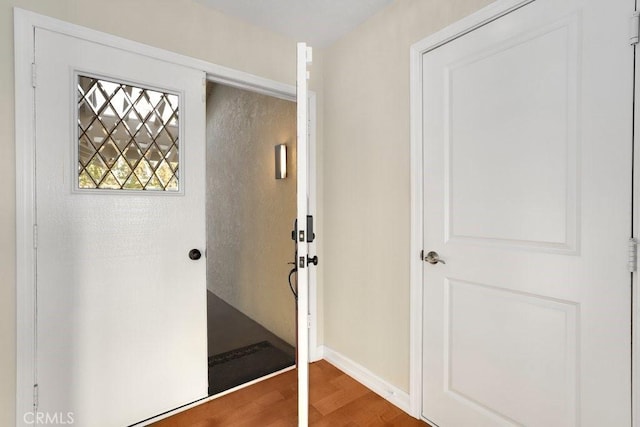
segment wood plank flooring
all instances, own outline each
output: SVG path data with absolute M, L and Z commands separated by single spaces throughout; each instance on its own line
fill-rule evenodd
M 296 371 L 293 370 L 211 401 L 153 424 L 153 427 L 205 427 L 222 426 L 297 427 L 297 382 Z M 414 419 L 324 360 L 310 364 L 310 398 L 309 421 L 310 426 L 319 427 L 357 426 L 368 427 L 378 426 L 429 427 L 427 423 Z

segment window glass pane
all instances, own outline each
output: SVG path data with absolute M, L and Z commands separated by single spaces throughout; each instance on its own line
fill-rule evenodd
M 107 189 L 179 191 L 179 143 L 178 96 L 153 90 L 80 75 L 77 83 L 78 109 L 78 181 L 80 189 Z

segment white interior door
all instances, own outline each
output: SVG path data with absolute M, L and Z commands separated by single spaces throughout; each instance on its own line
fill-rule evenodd
M 191 249 L 205 250 L 204 193 L 204 73 L 195 70 L 38 28 L 35 35 L 37 80 L 36 96 L 37 280 L 37 378 L 39 389 L 38 412 L 72 414 L 76 426 L 121 426 L 133 424 L 207 395 L 206 285 L 204 259 L 191 260 L 188 255 Z M 92 189 L 83 187 L 117 187 L 123 184 L 125 189 Z M 103 173 L 113 163 L 113 176 Z M 125 154 L 132 167 L 121 164 Z M 166 185 L 170 191 L 157 190 Z
M 424 54 L 423 58 L 424 250 L 436 252 L 444 263 L 423 263 L 423 417 L 440 426 L 630 426 L 631 420 L 630 274 L 627 268 L 627 241 L 631 234 L 631 204 L 633 51 L 628 42 L 628 24 L 635 1 L 563 0 L 536 0 Z
M 304 43 L 297 43 L 297 50 L 297 147 L 297 222 L 298 226 L 297 247 L 298 266 L 297 277 L 297 350 L 298 391 L 298 426 L 303 427 L 308 426 L 309 382 L 309 330 L 308 326 L 309 312 L 309 267 L 308 263 L 309 247 L 309 242 L 313 240 L 312 231 L 307 228 L 307 216 L 309 212 L 309 101 L 307 83 L 308 76 L 307 65 L 312 59 L 311 48 Z

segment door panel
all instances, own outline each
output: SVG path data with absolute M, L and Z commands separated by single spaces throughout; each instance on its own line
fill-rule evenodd
M 207 396 L 206 286 L 204 258 L 194 262 L 187 256 L 190 249 L 205 250 L 204 195 L 204 89 L 202 72 L 56 33 L 38 29 L 35 36 L 38 83 L 36 90 L 36 164 L 38 242 L 37 255 L 37 374 L 39 388 L 39 411 L 51 413 L 72 412 L 77 425 L 98 426 L 128 425 Z M 77 136 L 74 111 L 77 107 L 77 72 L 174 94 L 180 99 L 178 112 L 180 124 L 179 191 L 171 194 L 154 191 L 86 190 L 78 188 Z M 150 128 L 148 136 L 159 147 L 165 131 Z M 90 138 L 116 138 L 116 134 L 95 124 L 99 131 Z M 139 123 L 132 132 L 145 132 L 146 127 Z M 163 115 L 160 107 L 154 112 L 146 106 L 149 114 Z M 95 95 L 109 97 L 109 92 Z
M 578 53 L 578 24 L 576 15 L 487 47 L 480 52 L 467 52 L 446 68 L 445 104 L 450 108 L 445 112 L 448 179 L 448 214 L 446 219 L 450 238 L 465 238 L 475 241 L 491 241 L 504 244 L 543 248 L 555 247 L 568 248 L 575 246 L 576 210 L 576 168 Z M 496 90 L 509 95 L 496 97 Z M 496 161 L 506 165 L 500 168 L 494 166 Z
M 441 426 L 550 425 L 630 425 L 630 275 L 627 269 L 626 242 L 631 233 L 632 49 L 629 45 L 626 25 L 633 8 L 632 0 L 607 4 L 593 0 L 536 0 L 423 55 L 424 250 L 438 252 L 445 264 L 424 264 L 423 337 L 423 416 Z
M 298 381 L 298 427 L 304 427 L 308 426 L 309 398 L 309 329 L 308 325 L 309 313 L 309 267 L 308 263 L 309 243 L 314 238 L 309 235 L 307 219 L 309 211 L 309 111 L 308 107 L 309 101 L 307 82 L 308 77 L 307 64 L 311 62 L 311 48 L 304 43 L 297 43 L 297 78 L 296 82 L 297 94 L 297 167 L 297 223 L 298 231 L 296 247 L 297 263 L 297 361 Z
M 560 301 L 482 284 L 445 279 L 446 332 L 445 365 L 445 380 L 449 393 L 460 401 L 494 417 L 516 423 L 550 425 L 571 425 L 572 414 L 565 406 L 575 407 L 574 397 L 577 365 L 576 334 L 578 308 L 575 303 Z

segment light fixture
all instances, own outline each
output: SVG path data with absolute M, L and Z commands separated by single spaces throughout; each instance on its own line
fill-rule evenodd
M 282 179 L 286 178 L 287 174 L 287 148 L 285 144 L 280 144 L 275 146 L 275 179 Z

